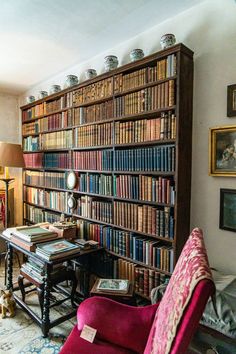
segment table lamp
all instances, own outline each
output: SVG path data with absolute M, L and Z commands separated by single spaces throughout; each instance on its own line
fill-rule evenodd
M 21 145 L 17 144 L 8 143 L 4 142 L 0 142 L 0 166 L 5 167 L 5 178 L 0 178 L 5 184 L 6 186 L 5 208 L 5 226 L 7 229 L 9 222 L 8 214 L 9 216 L 8 207 L 8 193 L 9 185 L 14 179 L 15 178 L 11 178 L 10 179 L 8 167 L 25 167 L 25 165 L 22 148 Z

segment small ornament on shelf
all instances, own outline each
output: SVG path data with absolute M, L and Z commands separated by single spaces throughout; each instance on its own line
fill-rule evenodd
M 135 61 L 141 59 L 144 57 L 144 53 L 142 49 L 133 49 L 130 53 L 130 58 L 133 63 Z
M 50 89 L 50 94 L 52 94 L 57 93 L 61 91 L 61 86 L 59 85 L 52 85 Z
M 64 88 L 68 88 L 73 86 L 77 84 L 78 84 L 79 80 L 78 82 L 78 77 L 75 75 L 67 75 L 67 78 L 64 85 Z
M 35 96 L 31 95 L 26 97 L 26 101 L 27 103 L 31 103 L 35 101 Z
M 97 76 L 97 73 L 95 69 L 87 69 L 85 72 L 85 76 L 86 80 L 91 79 Z
M 176 39 L 174 34 L 164 34 L 161 38 L 160 40 L 161 48 L 164 49 L 168 48 L 172 46 L 176 43 Z
M 42 91 L 44 90 L 40 91 L 39 90 L 39 94 L 38 98 L 41 99 L 42 99 L 48 96 L 48 92 L 46 91 Z
M 107 72 L 114 69 L 118 67 L 118 58 L 114 55 L 109 55 L 104 58 L 105 70 Z

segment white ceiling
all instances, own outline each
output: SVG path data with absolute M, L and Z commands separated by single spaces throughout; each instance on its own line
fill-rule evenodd
M 1 50 L 0 61 L 0 91 L 16 94 L 21 94 L 32 86 L 55 75 L 73 65 L 78 64 L 134 36 L 199 3 L 199 0 L 0 0 L 0 46 Z

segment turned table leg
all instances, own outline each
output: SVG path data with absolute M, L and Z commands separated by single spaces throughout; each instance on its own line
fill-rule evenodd
M 12 283 L 13 275 L 13 250 L 9 242 L 7 245 L 7 289 L 10 290 L 10 289 L 13 290 L 13 281 Z
M 24 279 L 23 275 L 20 274 L 18 277 L 18 285 L 22 295 L 22 299 L 24 303 L 25 301 L 25 290 L 23 280 Z
M 43 308 L 42 323 L 42 327 L 43 337 L 47 337 L 50 327 L 49 328 L 50 322 L 49 312 L 50 300 L 50 267 L 48 264 L 46 267 L 44 282 L 43 293 Z

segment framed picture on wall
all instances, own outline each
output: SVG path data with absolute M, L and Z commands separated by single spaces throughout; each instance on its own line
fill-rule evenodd
M 231 85 L 227 86 L 227 116 L 230 117 L 236 116 L 236 84 Z
M 4 167 L 0 166 L 0 175 L 4 174 Z
M 209 132 L 209 175 L 214 176 L 229 176 L 233 177 L 236 176 L 236 125 L 234 126 L 227 126 L 221 127 L 211 128 Z
M 222 229 L 236 232 L 236 190 L 234 189 L 220 189 L 220 220 L 219 225 L 220 229 Z

